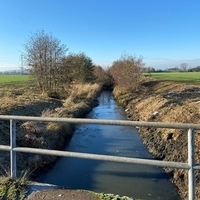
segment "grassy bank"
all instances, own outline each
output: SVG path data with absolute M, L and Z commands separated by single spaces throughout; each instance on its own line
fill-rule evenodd
M 96 98 L 101 90 L 101 86 L 97 84 L 74 84 L 70 86 L 67 91 L 62 91 L 68 94 L 66 99 L 54 99 L 50 98 L 38 91 L 34 85 L 26 82 L 25 84 L 17 84 L 0 86 L 0 92 L 1 96 L 0 103 L 0 114 L 13 115 L 38 116 L 51 117 L 81 117 L 91 110 L 96 103 Z M 40 123 L 27 121 L 26 123 L 17 122 L 17 144 L 18 146 L 39 148 L 54 149 L 58 150 L 63 148 L 68 138 L 70 139 L 71 135 L 73 132 L 73 126 L 69 124 L 49 123 Z M 18 153 L 17 156 L 17 169 L 18 177 L 25 168 L 32 172 L 31 175 L 36 175 L 41 170 L 46 169 L 52 165 L 55 161 L 56 157 L 41 155 Z M 10 168 L 9 154 L 2 151 L 0 153 L 0 174 L 4 177 L 9 175 L 9 166 Z M 0 130 L 1 132 L 0 137 L 1 145 L 9 145 L 9 121 L 0 121 Z M 0 199 L 5 188 L 0 183 Z M 16 199 L 9 197 L 10 193 L 4 199 Z
M 164 122 L 193 123 L 200 124 L 200 110 L 199 106 L 200 94 L 200 88 L 198 84 L 180 82 L 182 83 L 171 81 L 161 81 L 153 79 L 146 79 L 142 81 L 140 90 L 133 94 L 119 88 L 114 88 L 114 94 L 117 100 L 124 106 L 127 111 L 127 116 L 130 120 L 143 121 Z M 147 146 L 150 152 L 155 158 L 163 160 L 183 162 L 187 162 L 187 130 L 183 130 L 146 128 L 140 128 L 139 132 L 144 144 Z M 187 170 L 171 169 L 167 169 L 165 170 L 171 174 L 172 181 L 176 184 L 183 199 L 187 199 L 188 191 L 188 183 Z M 197 182 L 196 192 L 198 200 L 200 197 L 200 175 L 198 171 L 196 174 Z M 195 137 L 196 149 L 200 149 L 200 132 L 196 131 Z M 200 154 L 196 151 L 196 162 L 200 163 Z M 156 112 L 156 115 L 152 114 Z

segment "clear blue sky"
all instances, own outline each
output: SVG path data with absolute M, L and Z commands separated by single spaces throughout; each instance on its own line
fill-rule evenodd
M 114 60 L 119 58 L 123 52 L 138 56 L 142 55 L 147 67 L 154 67 L 157 69 L 164 69 L 167 67 L 174 67 L 179 65 L 183 62 L 187 62 L 190 68 L 200 65 L 200 0 L 0 0 L 0 70 L 20 69 L 20 56 L 23 51 L 23 46 L 30 34 L 42 29 L 47 33 L 51 33 L 69 48 L 68 52 L 78 53 L 83 52 L 92 59 L 94 63 L 105 67 L 111 65 Z

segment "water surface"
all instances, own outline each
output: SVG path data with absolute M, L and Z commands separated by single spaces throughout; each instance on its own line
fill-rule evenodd
M 120 196 L 124 195 L 138 199 L 142 199 L 153 200 L 157 199 L 168 200 L 175 200 L 179 199 L 175 186 L 170 182 L 169 177 L 162 168 L 150 166 L 101 161 L 73 158 L 59 158 L 54 167 L 46 173 L 38 177 L 38 181 L 63 186 L 68 188 L 92 190 L 98 192 L 119 194 Z M 136 129 L 132 127 L 101 125 L 81 124 L 83 125 L 77 125 L 76 130 L 72 138 L 66 146 L 65 150 L 69 151 L 99 154 L 118 156 L 122 156 L 153 159 L 146 148 L 143 144 Z M 87 116 L 87 118 L 100 119 L 108 119 L 125 120 L 125 114 L 123 109 L 117 105 L 110 92 L 105 91 L 101 93 L 99 100 L 99 105 L 92 110 Z

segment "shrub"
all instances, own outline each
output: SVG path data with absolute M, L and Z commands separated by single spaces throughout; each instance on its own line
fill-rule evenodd
M 113 78 L 115 86 L 121 87 L 125 89 L 133 91 L 138 89 L 140 76 L 143 68 L 144 64 L 142 61 L 142 57 L 137 58 L 132 56 L 133 55 L 122 55 L 120 59 L 116 61 L 114 61 L 110 69 L 109 70 L 110 73 Z

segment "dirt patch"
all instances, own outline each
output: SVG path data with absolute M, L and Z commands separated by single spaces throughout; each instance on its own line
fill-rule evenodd
M 30 195 L 27 199 L 28 200 L 39 200 L 43 199 L 44 200 L 53 200 L 57 199 L 62 200 L 99 200 L 99 198 L 93 193 L 88 191 L 82 190 L 78 190 L 60 189 L 53 189 L 49 190 L 46 190 L 38 192 L 36 192 Z
M 150 80 L 142 83 L 142 89 L 134 94 L 117 96 L 118 92 L 115 91 L 115 95 L 125 107 L 128 120 L 129 119 L 139 121 L 163 122 L 182 123 L 189 123 L 200 124 L 200 86 L 195 84 L 177 83 L 166 81 L 162 82 L 160 81 Z M 163 160 L 183 162 L 187 162 L 187 131 L 185 130 L 165 129 L 157 128 L 140 128 L 139 132 L 144 144 L 147 146 L 150 152 L 155 158 Z M 183 199 L 186 199 L 188 194 L 188 179 L 187 170 L 179 170 L 167 169 L 165 170 L 171 174 L 172 181 L 176 184 Z M 196 147 L 195 156 L 196 162 L 200 163 L 200 131 L 195 131 L 195 143 Z M 199 172 L 196 172 L 196 194 L 198 199 L 200 199 L 200 176 Z
M 65 200 L 63 199 L 70 200 L 133 200 L 133 198 L 132 197 L 122 196 L 117 195 L 108 193 L 98 193 L 87 190 L 76 189 L 62 188 L 59 187 L 55 185 L 33 182 L 28 184 L 28 193 L 26 198 L 24 199 L 28 200 L 51 199 L 58 199 Z

